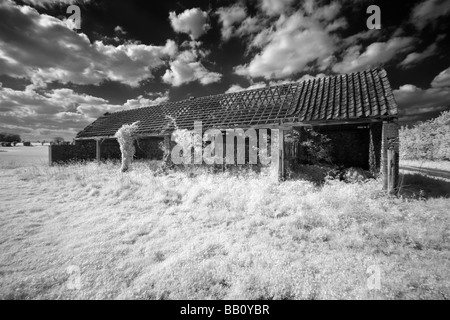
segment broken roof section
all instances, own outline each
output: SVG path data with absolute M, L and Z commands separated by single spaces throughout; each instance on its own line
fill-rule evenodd
M 164 135 L 175 129 L 175 123 L 178 128 L 193 129 L 194 121 L 202 121 L 203 129 L 214 128 L 240 128 L 272 126 L 284 124 L 289 125 L 315 123 L 328 123 L 357 120 L 373 120 L 397 117 L 397 105 L 384 69 L 376 68 L 360 72 L 319 78 L 258 89 L 187 99 L 182 101 L 164 103 L 154 106 L 105 114 L 77 134 L 76 138 L 105 137 L 112 137 L 123 124 L 129 124 L 139 120 L 141 123 L 138 135 Z

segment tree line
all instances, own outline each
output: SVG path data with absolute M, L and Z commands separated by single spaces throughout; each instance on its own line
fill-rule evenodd
M 4 132 L 0 132 L 0 143 L 10 146 L 13 145 L 15 146 L 18 143 L 23 142 L 25 146 L 26 145 L 30 145 L 30 141 L 22 141 L 22 140 L 19 134 L 16 134 Z M 43 145 L 47 142 L 49 142 L 52 144 L 61 144 L 65 143 L 65 139 L 62 137 L 56 137 L 49 141 L 44 140 L 40 141 L 37 142 Z
M 12 143 L 16 142 L 17 143 L 22 141 L 20 135 L 16 134 L 7 133 L 1 132 L 0 135 L 0 142 L 8 142 Z
M 450 111 L 441 112 L 441 115 L 436 118 L 417 124 L 410 128 L 404 127 L 400 128 L 400 156 L 402 159 L 415 160 L 429 160 L 433 161 L 440 160 L 450 160 Z

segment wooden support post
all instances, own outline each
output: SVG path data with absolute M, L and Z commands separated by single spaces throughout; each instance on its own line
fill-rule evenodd
M 387 185 L 387 190 L 389 194 L 396 194 L 398 189 L 398 170 L 399 172 L 398 163 L 398 153 L 393 149 L 388 149 L 387 152 L 387 181 L 388 187 Z
M 279 181 L 284 179 L 284 133 L 282 129 L 271 129 L 271 147 L 270 145 L 271 153 L 271 176 L 272 176 Z
M 171 142 L 171 136 L 167 135 L 165 135 L 164 138 L 164 150 L 163 161 L 166 163 L 168 163 L 171 158 L 171 145 L 170 140 Z
M 383 176 L 383 189 L 392 194 L 396 193 L 398 185 L 399 165 L 399 133 L 398 126 L 397 122 L 388 122 L 384 121 L 382 127 L 382 134 L 381 157 L 381 172 Z
M 52 166 L 53 161 L 52 158 L 52 145 L 49 145 L 48 150 L 48 156 L 49 162 L 49 166 Z
M 96 141 L 96 159 L 98 163 L 100 163 L 101 157 L 101 141 L 102 140 L 98 139 Z
M 280 169 L 279 174 L 279 180 L 284 180 L 285 176 L 285 150 L 284 135 L 285 131 L 283 129 L 279 129 L 279 158 L 280 156 L 279 163 L 280 163 L 279 168 Z

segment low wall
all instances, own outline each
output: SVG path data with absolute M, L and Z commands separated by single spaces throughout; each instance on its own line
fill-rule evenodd
M 96 140 L 81 140 L 72 145 L 55 145 L 49 146 L 49 164 L 60 163 L 64 163 L 80 161 L 88 161 L 96 159 Z M 135 157 L 137 159 L 161 160 L 163 157 L 163 153 L 158 144 L 164 140 L 162 137 L 147 137 L 138 139 L 135 143 L 136 152 Z M 100 159 L 102 160 L 121 159 L 120 147 L 116 139 L 104 139 L 100 145 Z
M 75 161 L 87 161 L 95 159 L 96 155 L 95 142 L 94 145 L 49 145 L 49 164 L 60 163 L 65 163 Z

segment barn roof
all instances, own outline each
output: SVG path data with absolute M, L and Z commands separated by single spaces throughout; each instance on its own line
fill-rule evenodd
M 397 117 L 397 105 L 384 69 L 377 68 L 350 74 L 344 74 L 319 78 L 273 86 L 265 88 L 193 98 L 181 101 L 164 103 L 154 106 L 105 114 L 77 134 L 76 138 L 103 137 L 113 136 L 118 129 L 124 124 L 129 124 L 139 120 L 141 122 L 138 134 L 147 135 L 162 135 L 174 129 L 174 121 L 179 128 L 193 129 L 194 121 L 202 121 L 203 128 L 237 128 L 260 127 L 283 124 L 290 124 L 332 122 Z

